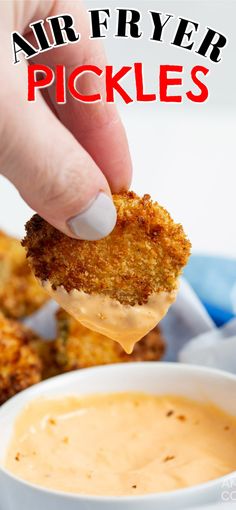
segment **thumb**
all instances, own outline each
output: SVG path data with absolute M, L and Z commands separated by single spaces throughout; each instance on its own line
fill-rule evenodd
M 90 240 L 97 240 L 109 234 L 115 226 L 116 220 L 116 212 L 106 178 L 89 155 L 79 144 L 73 136 L 60 122 L 47 105 L 40 95 L 37 99 L 37 103 L 27 103 L 23 97 L 25 93 L 25 75 L 18 68 L 17 78 L 18 84 L 15 76 L 8 80 L 8 84 L 13 82 L 15 90 L 7 90 L 0 96 L 0 105 L 3 113 L 4 127 L 0 124 L 1 138 L 0 136 L 1 171 L 16 187 L 25 201 L 46 220 L 58 229 L 70 236 Z M 19 97 L 23 85 L 24 93 Z

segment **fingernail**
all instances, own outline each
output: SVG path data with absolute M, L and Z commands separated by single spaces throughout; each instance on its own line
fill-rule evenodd
M 117 216 L 116 209 L 112 200 L 109 196 L 102 192 L 100 192 L 94 200 L 88 207 L 86 210 L 68 220 L 68 224 L 74 236 L 84 240 L 89 240 L 93 241 L 101 239 L 111 233 L 116 223 Z

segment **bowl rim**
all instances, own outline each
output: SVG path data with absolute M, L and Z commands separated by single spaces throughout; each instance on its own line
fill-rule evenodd
M 16 476 L 3 466 L 0 461 L 0 473 L 9 478 L 14 482 L 29 489 L 33 489 L 38 492 L 70 500 L 89 502 L 107 503 L 109 502 L 113 503 L 118 501 L 122 503 L 145 501 L 157 500 L 159 499 L 163 502 L 167 499 L 176 501 L 176 498 L 180 498 L 197 495 L 202 491 L 209 490 L 220 483 L 222 483 L 236 475 L 236 470 L 215 479 L 188 487 L 171 491 L 158 492 L 136 495 L 113 496 L 105 495 L 91 495 L 84 493 L 74 493 L 52 489 L 35 484 Z M 144 366 L 151 365 L 161 370 L 173 370 L 185 371 L 191 374 L 192 372 L 205 375 L 211 375 L 234 382 L 236 385 L 236 374 L 231 373 L 223 370 L 199 365 L 173 362 L 164 362 L 152 361 L 150 362 L 141 362 L 117 363 L 80 369 L 67 373 L 58 375 L 38 383 L 22 391 L 11 398 L 0 407 L 0 421 L 1 419 L 1 414 L 6 412 L 8 407 L 12 407 L 15 401 L 25 397 L 25 395 L 38 395 L 39 388 L 45 389 L 48 386 L 54 386 L 58 380 L 69 379 L 76 379 L 87 373 L 103 371 L 111 371 L 115 368 L 121 367 L 125 369 L 140 369 Z

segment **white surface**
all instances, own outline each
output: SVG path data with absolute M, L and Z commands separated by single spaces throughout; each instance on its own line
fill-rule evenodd
M 236 211 L 236 197 L 235 146 L 236 120 L 230 113 L 208 114 L 182 112 L 179 108 L 170 114 L 164 113 L 159 114 L 146 111 L 145 107 L 137 108 L 132 111 L 127 108 L 122 108 L 122 114 L 128 135 L 133 162 L 134 174 L 132 188 L 140 194 L 149 193 L 171 212 L 174 219 L 182 223 L 193 245 L 193 250 L 215 254 L 220 254 L 236 257 L 235 223 Z M 11 233 L 21 236 L 24 234 L 24 224 L 31 215 L 31 211 L 19 196 L 15 189 L 0 175 L 0 228 L 4 228 Z
M 194 251 L 232 256 L 236 257 L 236 243 L 235 236 L 236 196 L 235 148 L 236 118 L 229 113 L 201 112 L 185 112 L 177 108 L 171 113 L 148 113 L 143 106 L 130 114 L 127 109 L 123 108 L 122 113 L 128 133 L 134 168 L 133 188 L 139 193 L 149 193 L 171 212 L 174 219 L 182 223 L 192 243 Z
M 42 395 L 53 398 L 59 395 L 76 395 L 107 392 L 107 384 L 109 380 L 109 392 L 126 391 L 137 391 L 150 392 L 156 394 L 169 394 L 173 393 L 206 402 L 210 400 L 232 414 L 236 414 L 236 402 L 235 398 L 236 384 L 236 377 L 226 373 L 199 367 L 177 364 L 153 363 L 129 363 L 104 366 L 73 372 L 56 377 L 27 389 L 11 399 L 0 408 L 0 463 L 2 463 L 10 437 L 15 418 L 27 402 Z M 235 481 L 236 472 L 228 476 L 211 481 L 201 485 L 167 493 L 152 494 L 145 496 L 112 498 L 73 496 L 47 491 L 14 478 L 6 471 L 0 467 L 0 476 L 1 510 L 23 510 L 33 508 L 37 510 L 44 508 L 52 510 L 85 510 L 102 510 L 106 509 L 127 510 L 179 510 L 190 509 L 196 505 L 213 503 L 221 500 L 221 496 L 226 482 L 231 484 Z M 14 507 L 17 500 L 17 509 Z

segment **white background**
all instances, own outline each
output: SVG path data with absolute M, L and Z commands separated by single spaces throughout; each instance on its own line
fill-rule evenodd
M 118 39 L 113 37 L 117 20 L 115 10 L 118 4 L 117 0 L 86 1 L 89 8 L 111 8 L 111 15 L 109 35 L 104 41 L 110 63 L 119 67 L 138 61 L 143 62 L 145 73 L 145 86 L 148 92 L 156 92 L 158 84 L 158 69 L 160 64 L 182 64 L 186 70 L 182 90 L 188 90 L 187 74 L 194 65 L 204 65 L 211 70 L 206 80 L 211 94 L 206 104 L 191 104 L 187 101 L 180 105 L 155 103 L 145 104 L 118 105 L 126 127 L 133 161 L 134 173 L 132 188 L 140 194 L 149 193 L 170 211 L 175 220 L 182 222 L 193 244 L 193 251 L 236 256 L 235 220 L 236 216 L 236 174 L 235 163 L 236 127 L 236 81 L 235 64 L 236 42 L 235 20 L 236 14 L 236 0 L 210 1 L 193 0 L 179 1 L 119 1 L 119 7 L 136 8 L 142 12 L 142 24 L 143 36 L 140 40 Z M 199 31 L 194 37 L 197 47 L 205 31 L 206 26 L 216 29 L 228 37 L 228 46 L 223 50 L 221 63 L 215 64 L 191 51 L 181 49 L 169 44 L 173 38 L 179 15 L 200 23 Z M 32 213 L 13 188 L 4 178 L 0 177 L 0 228 L 5 228 L 11 233 L 22 236 L 24 232 L 24 223 Z M 149 42 L 152 26 L 148 13 L 149 9 L 177 16 L 169 27 L 163 43 Z M 133 91 L 133 81 L 125 78 L 123 84 L 128 84 L 128 90 Z

